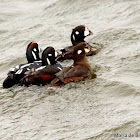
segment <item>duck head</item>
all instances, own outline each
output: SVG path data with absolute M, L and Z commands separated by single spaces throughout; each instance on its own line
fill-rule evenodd
M 92 33 L 87 27 L 83 25 L 80 25 L 76 27 L 72 30 L 71 37 L 71 41 L 73 45 L 76 45 L 80 42 L 84 42 L 84 38 L 92 34 Z
M 28 44 L 26 51 L 26 56 L 28 63 L 33 63 L 35 61 L 39 61 L 40 60 L 39 53 L 40 51 L 37 43 L 33 42 L 32 42 Z

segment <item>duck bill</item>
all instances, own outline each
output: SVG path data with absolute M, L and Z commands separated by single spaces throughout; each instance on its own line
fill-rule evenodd
M 93 35 L 92 31 L 89 30 L 89 35 Z

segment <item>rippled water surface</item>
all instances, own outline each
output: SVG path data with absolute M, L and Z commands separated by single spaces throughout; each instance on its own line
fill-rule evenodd
M 77 83 L 71 83 L 59 88 L 50 87 L 49 85 L 43 86 L 37 86 L 25 87 L 15 86 L 9 89 L 4 89 L 0 86 L 0 139 L 5 140 L 78 140 L 113 140 L 122 139 L 120 140 L 140 139 L 140 0 L 52 0 L 26 0 L 22 1 L 14 0 L 0 0 L 0 72 L 0 83 L 1 85 L 9 69 L 21 63 L 26 62 L 25 51 L 27 44 L 31 41 L 38 42 L 39 46 L 43 49 L 50 45 L 56 48 L 56 50 L 71 45 L 70 36 L 72 28 L 82 24 L 87 26 L 94 34 L 86 38 L 87 41 L 94 44 L 100 50 L 95 56 L 87 57 L 92 67 L 93 71 L 96 71 L 97 78 Z M 61 64 L 65 66 L 70 65 L 73 61 L 66 61 Z

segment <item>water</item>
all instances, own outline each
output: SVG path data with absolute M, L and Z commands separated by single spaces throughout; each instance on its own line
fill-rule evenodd
M 86 38 L 86 41 L 96 44 L 97 47 L 102 49 L 94 56 L 88 57 L 88 59 L 94 71 L 96 71 L 97 77 L 96 79 L 89 80 L 80 82 L 76 84 L 72 83 L 66 85 L 60 88 L 54 88 L 47 85 L 43 87 L 34 86 L 28 87 L 23 87 L 15 86 L 9 89 L 2 89 L 2 85 L 0 89 L 0 139 L 5 140 L 64 140 L 99 140 L 134 139 L 136 140 L 140 138 L 140 113 L 139 109 L 140 105 L 140 26 L 140 0 L 97 0 L 76 0 L 52 0 L 48 1 L 42 0 L 25 0 L 21 2 L 14 0 L 12 2 L 8 0 L 0 0 L 0 66 L 0 85 L 2 83 L 9 69 L 20 63 L 26 62 L 25 55 L 25 51 L 27 44 L 31 41 L 38 42 L 39 46 L 43 49 L 48 46 L 52 46 L 58 49 L 71 45 L 70 38 L 71 30 L 78 25 L 82 24 L 87 26 L 94 34 Z M 66 66 L 70 65 L 73 61 L 66 61 L 61 65 Z M 139 133 L 139 137 L 135 135 Z

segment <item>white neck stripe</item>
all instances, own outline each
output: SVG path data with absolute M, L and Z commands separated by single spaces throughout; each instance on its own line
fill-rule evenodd
M 32 54 L 35 60 L 37 60 L 35 53 L 32 51 Z
M 48 63 L 49 66 L 50 64 L 50 62 L 48 58 L 46 58 L 46 59 Z

